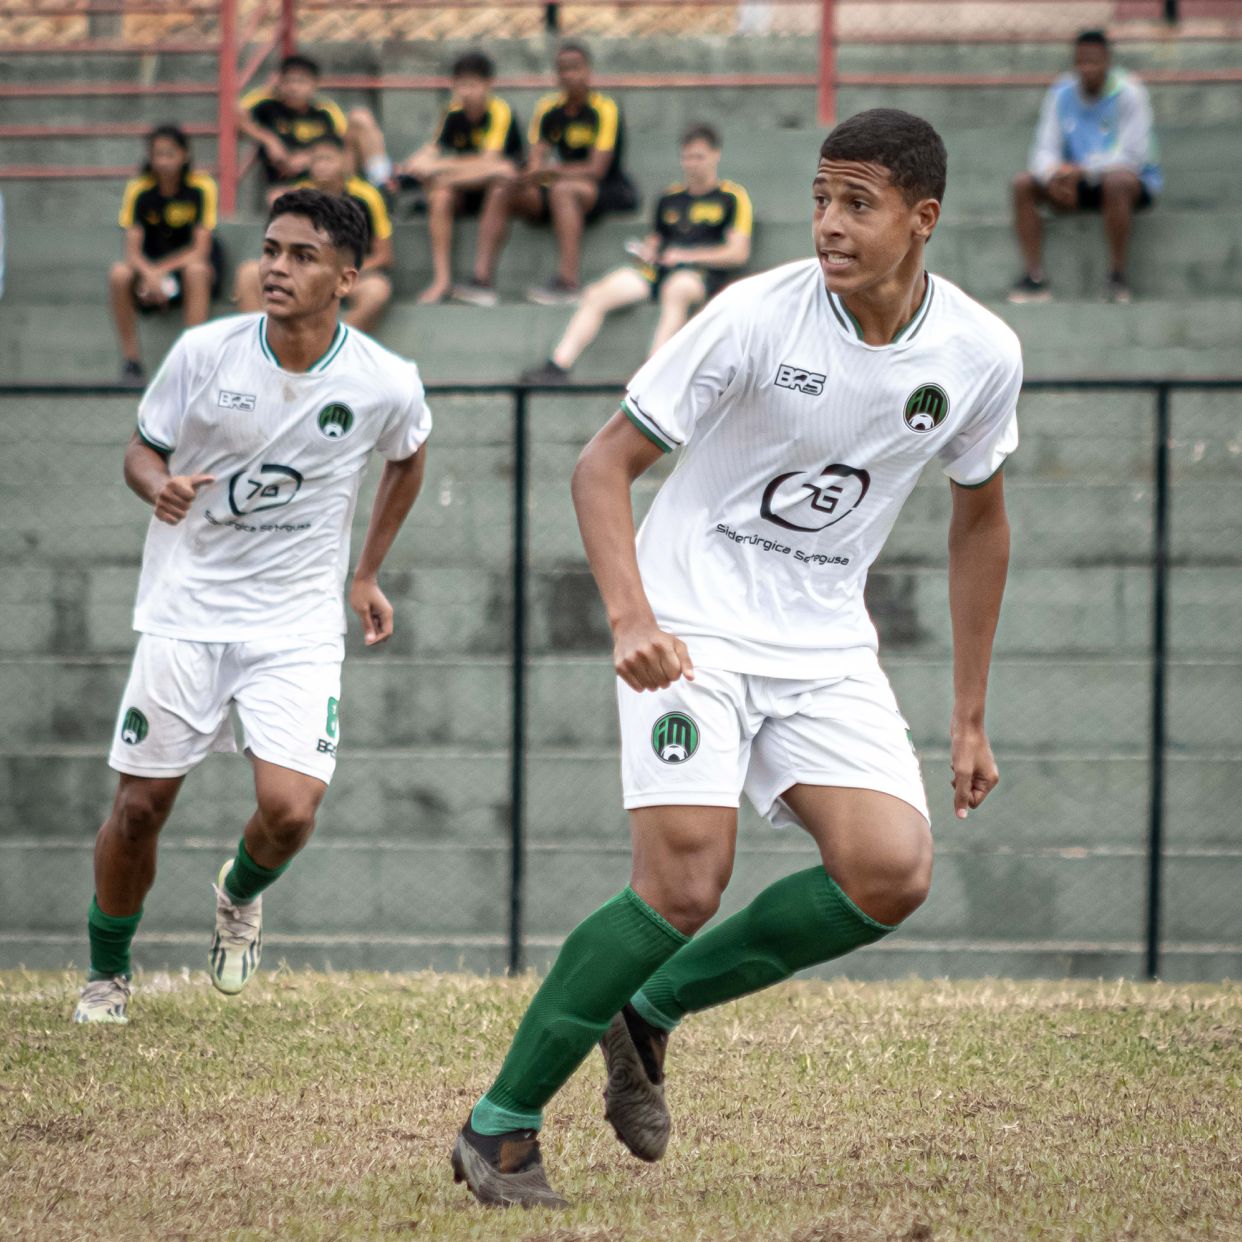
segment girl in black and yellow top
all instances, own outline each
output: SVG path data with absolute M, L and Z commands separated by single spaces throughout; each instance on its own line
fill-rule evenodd
M 109 277 L 110 304 L 123 356 L 122 381 L 139 385 L 144 381 L 136 312 L 158 312 L 182 304 L 186 327 L 206 321 L 212 296 L 219 286 L 222 256 L 213 234 L 217 223 L 217 186 L 209 175 L 193 171 L 188 138 L 177 126 L 163 124 L 147 137 L 147 158 L 140 175 L 126 185 L 118 222 L 125 231 L 125 258 L 112 266 Z

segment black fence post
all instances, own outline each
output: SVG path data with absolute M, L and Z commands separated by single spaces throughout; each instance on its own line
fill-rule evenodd
M 555 35 L 559 34 L 560 28 L 560 3 L 546 3 L 544 17 L 545 29 L 548 34 Z M 1171 2 L 1175 4 L 1177 0 L 1166 0 L 1166 4 Z
M 1153 526 L 1152 650 L 1148 849 L 1145 974 L 1150 981 L 1159 977 L 1161 950 L 1161 910 L 1164 836 L 1166 736 L 1166 682 L 1168 651 L 1167 617 L 1168 603 L 1168 586 L 1170 394 L 1168 382 L 1156 386 L 1154 462 L 1153 467 L 1154 497 Z
M 508 944 L 510 973 L 519 973 L 524 965 L 525 783 L 526 744 L 527 606 L 528 539 L 528 391 L 522 387 L 513 389 L 512 613 L 511 658 L 510 810 L 511 840 Z
M 1164 17 L 1165 21 L 1171 24 L 1176 24 L 1179 20 L 1179 0 L 1164 0 Z

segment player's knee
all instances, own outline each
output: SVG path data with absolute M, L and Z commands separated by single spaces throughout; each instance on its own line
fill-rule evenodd
M 260 828 L 270 848 L 281 856 L 291 856 L 303 846 L 314 830 L 317 806 L 314 801 L 308 798 L 290 795 L 268 796 L 260 806 Z
M 125 287 L 132 283 L 135 274 L 133 269 L 126 263 L 119 261 L 112 264 L 109 270 L 109 282 L 115 286 Z
M 166 821 L 171 807 L 169 802 L 143 783 L 126 783 L 119 788 L 114 805 L 113 823 L 114 829 L 124 841 L 136 843 L 147 839 L 158 834 Z
M 903 922 L 923 904 L 929 893 L 932 874 L 933 852 L 930 830 L 924 825 L 920 831 L 911 833 L 908 838 L 899 844 L 890 845 L 883 854 L 875 857 L 849 875 L 838 877 L 838 882 L 845 893 L 866 915 L 882 923 L 893 925 Z
M 183 271 L 183 280 L 192 283 L 210 282 L 213 276 L 213 270 L 209 263 L 203 262 L 193 262 L 186 265 Z
M 687 934 L 695 933 L 714 916 L 719 908 L 722 890 L 720 885 L 707 877 L 683 881 L 664 895 L 659 912 L 674 926 Z
M 1104 173 L 1101 180 L 1101 194 L 1104 199 L 1111 200 L 1130 200 L 1135 197 L 1137 180 L 1131 173 L 1121 170 L 1112 170 Z
M 365 107 L 354 107 L 347 113 L 347 120 L 350 128 L 360 130 L 373 130 L 378 129 L 378 124 L 371 110 Z

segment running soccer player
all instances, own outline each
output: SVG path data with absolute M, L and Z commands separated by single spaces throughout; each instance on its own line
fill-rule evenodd
M 934 457 L 950 479 L 949 591 L 954 640 L 951 776 L 958 817 L 979 806 L 999 778 L 984 726 L 985 690 L 1010 548 L 1000 466 L 1017 444 L 1016 405 L 1022 374 L 1020 343 L 1004 323 L 923 265 L 946 185 L 946 149 L 931 125 L 902 111 L 876 108 L 837 125 L 822 145 L 812 188 L 814 257 L 733 284 L 635 374 L 621 409 L 585 449 L 574 474 L 573 493 L 586 550 L 612 626 L 621 724 L 623 786 L 634 841 L 631 884 L 573 930 L 523 1019 L 498 1076 L 464 1124 L 453 1151 L 454 1173 L 485 1203 L 562 1205 L 543 1173 L 538 1136 L 543 1108 L 599 1039 L 609 1068 L 604 1114 L 635 1156 L 659 1160 L 669 1137 L 662 1068 L 670 1033 L 685 1016 L 761 989 L 887 936 L 924 901 L 930 883 L 932 846 L 924 788 L 907 727 L 877 660 L 877 637 L 862 600 L 866 575 L 923 467 Z M 815 865 L 779 880 L 736 915 L 691 940 L 716 911 L 733 864 L 739 794 L 743 791 L 771 822 L 804 828 L 819 851 Z M 635 542 L 630 488 L 664 453 L 679 448 L 683 459 L 658 494 Z
M 282 196 L 273 205 L 261 258 L 265 313 L 235 316 L 187 331 L 175 345 L 140 403 L 137 429 L 125 454 L 125 481 L 154 511 L 144 550 L 134 621 L 140 636 L 119 713 L 109 764 L 121 774 L 112 811 L 97 835 L 94 896 L 88 913 L 90 972 L 73 1021 L 125 1023 L 130 990 L 130 948 L 155 871 L 158 837 L 187 773 L 213 751 L 234 750 L 229 708 L 237 706 L 258 801 L 233 857 L 218 872 L 210 974 L 219 991 L 237 994 L 254 974 L 261 954 L 261 896 L 310 838 L 341 742 L 340 679 L 345 623 L 342 594 L 349 557 L 349 532 L 362 474 L 374 449 L 386 460 L 348 598 L 370 646 L 392 634 L 394 611 L 378 583 L 379 569 L 420 489 L 431 422 L 417 368 L 339 321 L 340 301 L 350 293 L 363 259 L 367 226 L 360 206 L 348 199 L 305 188 Z

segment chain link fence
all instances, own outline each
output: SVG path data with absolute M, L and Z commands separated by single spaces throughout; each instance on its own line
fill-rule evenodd
M 1032 382 L 1022 401 L 1023 446 L 1005 472 L 1015 545 L 991 688 L 988 723 L 1003 781 L 984 809 L 963 824 L 952 818 L 948 773 L 951 649 L 945 568 L 949 486 L 931 469 L 910 499 L 868 587 L 887 669 L 922 757 L 939 849 L 931 900 L 895 936 L 836 967 L 854 975 L 1141 975 L 1154 965 L 1170 979 L 1221 978 L 1242 967 L 1242 853 L 1234 808 L 1242 783 L 1242 665 L 1235 622 L 1242 600 L 1242 384 Z M 627 881 L 629 854 L 607 627 L 578 539 L 567 482 L 579 449 L 616 407 L 615 386 L 535 393 L 501 386 L 431 390 L 436 422 L 424 492 L 385 567 L 383 582 L 397 609 L 397 632 L 384 650 L 366 651 L 351 631 L 344 677 L 341 760 L 312 844 L 267 899 L 268 960 L 304 964 L 397 969 L 542 967 L 574 923 Z M 115 786 L 105 758 L 134 640 L 128 623 L 148 512 L 122 485 L 119 457 L 132 425 L 134 398 L 104 391 L 0 389 L 8 446 L 1 468 L 0 680 L 10 709 L 0 768 L 0 966 L 83 964 L 93 838 Z M 161 843 L 160 869 L 135 950 L 141 966 L 200 966 L 211 927 L 211 880 L 254 805 L 249 768 L 237 757 L 213 756 L 190 776 Z M 775 831 L 745 807 L 726 914 L 816 855 L 809 839 Z M 635 487 L 640 516 L 671 463 L 666 460 Z M 357 508 L 355 551 L 368 515 L 375 470 Z

